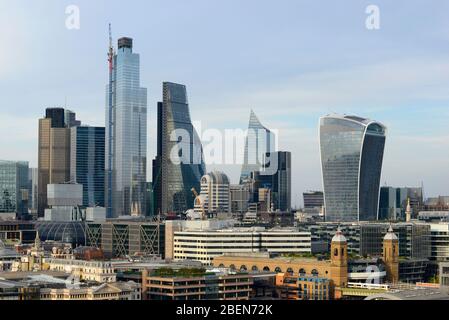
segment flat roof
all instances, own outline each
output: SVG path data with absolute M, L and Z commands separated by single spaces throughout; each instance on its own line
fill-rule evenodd
M 393 291 L 389 292 L 372 295 L 367 297 L 365 300 L 449 300 L 449 288 L 424 288 L 418 287 L 413 289 Z

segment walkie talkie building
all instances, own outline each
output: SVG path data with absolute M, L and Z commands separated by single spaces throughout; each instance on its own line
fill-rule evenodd
M 378 216 L 380 183 L 384 150 L 386 138 L 386 127 L 378 122 L 354 116 L 338 115 L 328 115 L 320 119 L 320 138 L 321 160 L 325 207 L 325 220 L 332 222 L 352 222 L 377 220 Z

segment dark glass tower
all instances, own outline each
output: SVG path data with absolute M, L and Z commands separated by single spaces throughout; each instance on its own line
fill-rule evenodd
M 64 128 L 65 126 L 65 109 L 61 108 L 47 108 L 45 118 L 50 119 L 51 119 L 51 127 L 54 128 Z
M 93 127 L 83 126 L 81 127 L 75 127 L 71 128 L 71 169 L 70 171 L 71 181 L 83 185 L 83 206 L 88 207 L 93 207 L 98 206 L 105 207 L 105 187 L 104 183 L 105 179 L 105 127 Z
M 354 116 L 330 115 L 320 118 L 320 141 L 322 172 L 324 190 L 325 210 L 326 221 L 337 222 L 346 222 L 369 221 L 378 220 L 380 182 L 386 134 L 386 127 L 377 122 Z
M 167 82 L 163 82 L 163 102 L 158 104 L 158 131 L 157 155 L 153 163 L 153 188 L 155 196 L 155 214 L 180 214 L 194 207 L 193 187 L 200 192 L 200 179 L 206 173 L 201 143 L 191 121 L 185 85 Z
M 251 175 L 254 184 L 254 191 L 257 193 L 253 195 L 253 201 L 259 201 L 258 196 L 258 188 L 266 188 L 271 190 L 272 198 L 272 209 L 276 211 L 287 212 L 291 212 L 291 152 L 278 151 L 278 152 L 267 153 L 267 162 L 263 167 L 263 171 L 253 171 Z
M 273 177 L 273 200 L 274 210 L 279 210 L 283 212 L 289 212 L 291 209 L 291 152 L 286 152 L 281 151 L 272 153 L 273 157 L 277 160 L 277 168 L 276 172 Z

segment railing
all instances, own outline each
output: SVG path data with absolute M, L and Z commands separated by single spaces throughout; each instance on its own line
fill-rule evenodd
M 377 290 L 383 290 L 387 291 L 392 287 L 388 284 L 376 284 L 364 283 L 360 283 L 348 282 L 347 287 L 348 288 L 360 289 Z

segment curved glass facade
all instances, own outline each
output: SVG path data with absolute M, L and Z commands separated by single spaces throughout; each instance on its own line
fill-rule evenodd
M 380 182 L 385 140 L 385 127 L 378 123 L 362 118 L 346 116 L 327 116 L 320 119 L 320 141 L 322 172 L 326 213 L 326 221 L 337 222 L 349 222 L 377 220 L 379 199 Z
M 201 142 L 197 133 L 191 121 L 186 89 L 185 85 L 167 82 L 163 82 L 163 102 L 158 105 L 158 155 L 154 163 L 153 173 L 154 189 L 158 196 L 156 207 L 156 212 L 164 214 L 171 213 L 180 214 L 194 207 L 194 198 L 191 189 L 194 188 L 198 191 L 200 190 L 200 179 L 206 173 Z
M 40 240 L 45 241 L 58 241 L 72 244 L 73 247 L 84 246 L 86 241 L 86 226 L 85 222 L 80 221 L 64 222 L 53 222 L 39 221 L 35 223 L 35 229 L 38 231 Z

